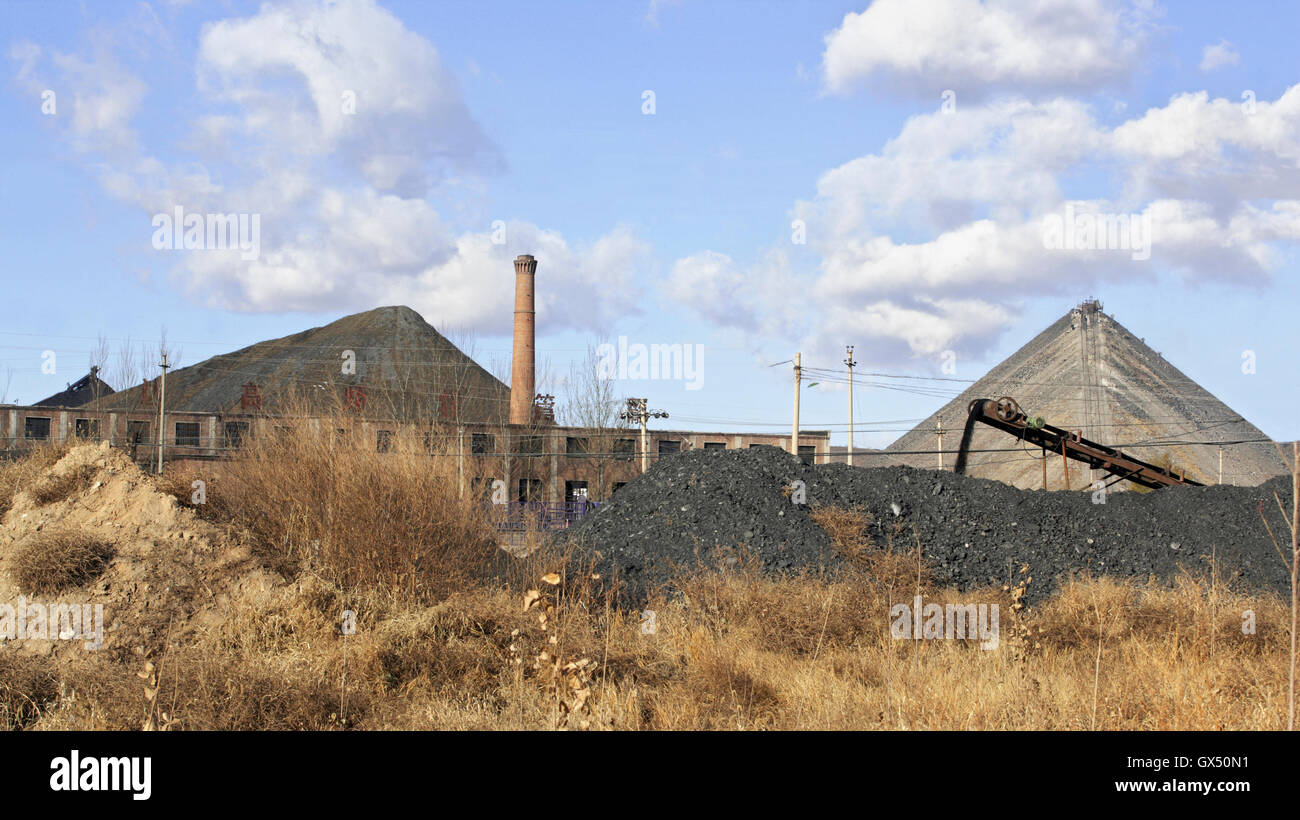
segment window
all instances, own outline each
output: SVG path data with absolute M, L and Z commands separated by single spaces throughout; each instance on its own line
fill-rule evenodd
M 632 460 L 636 453 L 636 443 L 635 439 L 627 438 L 621 438 L 614 441 L 613 452 L 620 460 Z
M 390 452 L 392 448 L 392 431 L 382 429 L 377 431 L 376 437 L 377 448 L 377 452 L 384 453 Z
M 175 442 L 177 446 L 199 446 L 200 440 L 200 424 L 195 422 L 177 422 L 175 425 Z
M 248 437 L 249 429 L 249 423 L 245 422 L 226 422 L 224 425 L 224 443 L 227 448 L 237 449 L 242 446 L 244 440 Z
M 84 439 L 99 438 L 100 434 L 100 420 L 79 418 L 74 420 L 74 435 L 78 438 Z
M 584 480 L 567 480 L 565 483 L 565 498 L 566 502 L 584 502 L 588 500 L 588 482 Z
M 527 502 L 540 501 L 542 492 L 542 480 L 525 478 L 518 481 L 518 501 L 523 502 Z
M 703 446 L 703 450 L 725 450 L 726 446 L 725 442 L 705 442 Z
M 494 437 L 490 434 L 484 433 L 472 433 L 471 440 L 471 454 L 476 455 L 486 455 L 494 453 L 496 448 Z
M 133 445 L 146 444 L 149 440 L 149 422 L 145 421 L 127 421 L 127 439 Z
M 579 437 L 566 437 L 566 453 L 573 455 L 581 455 L 589 452 L 590 448 L 588 439 Z
M 798 454 L 801 461 L 806 464 L 813 465 L 816 451 L 815 445 L 798 445 Z
M 622 487 L 626 486 L 627 482 L 613 482 L 611 494 L 616 494 Z
M 658 452 L 660 456 L 679 453 L 681 449 L 681 441 L 675 440 L 658 440 Z
M 543 436 L 523 436 L 518 439 L 516 452 L 520 454 L 541 454 L 543 451 Z
M 25 420 L 25 437 L 28 439 L 48 439 L 50 434 L 50 423 L 51 419 L 48 417 L 38 417 L 28 416 Z

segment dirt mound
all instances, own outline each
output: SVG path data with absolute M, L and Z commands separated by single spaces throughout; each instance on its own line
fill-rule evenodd
M 918 540 L 939 584 L 966 589 L 1005 583 L 1027 563 L 1034 578 L 1026 598 L 1039 601 L 1072 572 L 1169 581 L 1184 570 L 1203 577 L 1216 562 L 1221 579 L 1258 592 L 1287 590 L 1290 577 L 1259 517 L 1262 509 L 1276 534 L 1284 529 L 1272 493 L 1289 498 L 1290 480 L 1278 478 L 1258 487 L 1175 487 L 1148 493 L 1109 493 L 1097 504 L 1091 492 L 1025 491 L 994 481 L 908 467 L 856 468 L 841 464 L 809 466 L 773 446 L 739 451 L 694 451 L 660 461 L 644 476 L 624 487 L 613 500 L 568 530 L 561 538 L 590 555 L 607 578 L 616 570 L 633 598 L 666 581 L 681 567 L 734 563 L 748 552 L 769 572 L 840 567 L 827 533 L 811 519 L 810 510 L 823 505 L 861 510 L 872 518 L 868 530 L 877 545 L 897 551 L 916 550 Z
M 0 526 L 0 605 L 47 608 L 51 604 L 74 604 L 82 608 L 102 605 L 103 645 L 97 650 L 118 661 L 128 655 L 148 656 L 161 648 L 170 634 L 174 640 L 221 621 L 221 610 L 232 598 L 250 595 L 268 596 L 284 582 L 264 568 L 235 537 L 206 522 L 162 492 L 122 453 L 103 444 L 74 447 L 26 489 L 17 493 Z M 54 594 L 38 594 L 40 566 L 29 565 L 40 550 L 58 549 L 66 538 L 77 548 L 88 542 L 107 547 L 108 560 L 94 567 L 93 577 L 78 576 L 78 584 Z M 59 640 L 51 623 L 50 640 L 25 640 L 0 643 L 0 651 L 62 657 L 86 651 L 82 640 Z

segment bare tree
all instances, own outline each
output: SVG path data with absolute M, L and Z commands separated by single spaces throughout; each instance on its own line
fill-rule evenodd
M 557 415 L 562 425 L 582 428 L 583 435 L 577 437 L 579 447 L 586 450 L 586 461 L 594 473 L 595 497 L 607 500 L 609 493 L 609 474 L 615 458 L 614 454 L 617 431 L 626 428 L 627 423 L 618 417 L 622 402 L 616 398 L 613 379 L 605 372 L 596 346 L 589 346 L 582 362 L 571 365 L 569 372 L 561 381 L 563 400 Z
M 142 362 L 138 355 L 135 345 L 129 335 L 119 344 L 113 362 L 111 376 L 111 383 L 117 386 L 117 390 L 125 390 L 138 384 L 143 378 Z
M 89 356 L 88 367 L 93 396 L 93 407 L 97 412 L 99 408 L 98 402 L 101 396 L 99 384 L 110 354 L 110 346 L 109 339 L 102 332 L 97 335 L 96 344 L 91 348 Z
M 602 372 L 596 346 L 588 346 L 584 361 L 571 365 L 567 376 L 560 381 L 564 400 L 557 415 L 561 423 L 567 426 L 601 429 L 620 427 L 619 412 L 622 402 L 615 397 L 613 379 Z
M 161 374 L 161 362 L 165 356 L 169 370 L 179 368 L 183 354 L 182 349 L 168 342 L 166 325 L 162 325 L 160 329 L 160 337 L 156 349 L 152 351 L 147 351 L 142 344 L 142 357 L 145 362 L 146 371 L 153 379 Z

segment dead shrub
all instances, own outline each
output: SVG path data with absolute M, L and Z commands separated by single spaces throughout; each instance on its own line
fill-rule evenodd
M 13 573 L 20 587 L 29 592 L 41 594 L 55 593 L 80 586 L 93 580 L 101 574 L 114 554 L 113 544 L 72 528 L 61 527 L 36 532 L 20 543 L 13 557 Z
M 919 552 L 919 547 L 908 549 L 901 530 L 889 533 L 889 544 L 884 548 L 876 543 L 869 530 L 875 519 L 868 511 L 831 506 L 814 508 L 809 515 L 815 523 L 828 533 L 833 549 L 846 560 L 860 579 L 875 593 L 891 600 L 904 593 L 914 594 L 930 588 L 932 581 L 932 571 Z M 898 547 L 893 543 L 898 538 Z
M 43 506 L 62 501 L 89 487 L 96 471 L 94 465 L 84 464 L 57 474 L 50 474 L 35 484 L 28 493 L 38 505 Z
M 26 728 L 36 720 L 58 699 L 58 682 L 44 659 L 24 657 L 5 652 L 0 654 L 0 730 L 14 730 Z
M 46 471 L 60 460 L 69 450 L 69 445 L 65 443 L 42 443 L 33 447 L 16 459 L 0 459 L 0 518 L 4 515 L 12 505 L 13 499 L 17 492 L 33 485 Z
M 478 499 L 460 491 L 454 455 L 449 452 L 428 452 L 417 430 L 402 430 L 393 435 L 386 452 L 378 451 L 374 442 L 355 429 L 355 418 L 344 416 L 332 419 L 287 419 L 278 434 L 249 440 L 207 488 L 207 514 L 248 529 L 269 566 L 290 576 L 307 567 L 346 590 L 372 589 L 395 592 L 420 603 L 435 602 L 496 572 L 500 558 L 494 534 Z M 353 431 L 344 437 L 335 434 L 339 429 Z

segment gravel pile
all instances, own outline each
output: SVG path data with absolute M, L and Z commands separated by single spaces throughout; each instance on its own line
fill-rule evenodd
M 763 446 L 744 450 L 692 451 L 659 461 L 647 474 L 623 487 L 614 499 L 567 530 L 561 538 L 597 554 L 598 571 L 620 574 L 632 599 L 670 579 L 678 567 L 726 562 L 743 548 L 757 557 L 768 572 L 842 566 L 825 531 L 811 520 L 810 508 L 832 505 L 867 510 L 875 519 L 869 530 L 880 545 L 901 521 L 906 535 L 896 549 L 914 549 L 914 525 L 939 584 L 965 589 L 1006 581 L 1009 570 L 1029 563 L 1034 580 L 1027 594 L 1031 602 L 1049 594 L 1063 577 L 1076 569 L 1123 577 L 1171 579 L 1183 568 L 1204 577 L 1215 554 L 1222 578 L 1245 590 L 1289 590 L 1289 576 L 1260 520 L 1261 505 L 1278 537 L 1285 529 L 1272 494 L 1275 490 L 1289 505 L 1290 478 L 1278 478 L 1258 487 L 1172 487 L 1149 493 L 1108 493 L 1103 504 L 1093 503 L 1093 493 L 1026 491 L 994 481 L 908 467 L 861 468 L 838 464 L 808 466 L 778 448 Z M 795 504 L 788 487 L 803 481 L 807 504 Z

